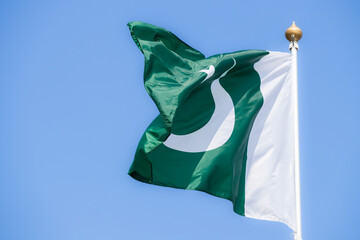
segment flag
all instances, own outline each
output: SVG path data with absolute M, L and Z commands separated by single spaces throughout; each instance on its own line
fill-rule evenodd
M 253 218 L 283 222 L 295 231 L 294 143 L 294 130 L 293 120 L 294 116 L 291 54 L 258 50 L 249 50 L 215 55 L 207 58 L 200 52 L 191 47 L 167 30 L 141 22 L 130 22 L 128 25 L 133 39 L 145 57 L 144 83 L 146 90 L 157 106 L 159 114 L 147 128 L 140 141 L 128 174 L 135 179 L 146 183 L 176 188 L 202 191 L 212 195 L 230 200 L 233 204 L 233 210 L 240 215 Z

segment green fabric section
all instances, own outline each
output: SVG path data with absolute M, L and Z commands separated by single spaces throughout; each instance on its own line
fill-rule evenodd
M 183 101 L 196 81 L 202 74 L 198 73 L 195 76 L 192 74 L 201 70 L 196 61 L 204 59 L 204 55 L 198 51 L 192 48 L 183 42 L 173 34 L 165 29 L 141 22 L 130 22 L 128 24 L 132 37 L 139 48 L 143 52 L 145 59 L 144 84 L 147 91 L 158 107 L 166 125 L 170 127 L 177 108 Z
M 133 21 L 129 26 L 133 37 L 145 56 L 145 67 L 144 80 L 146 89 L 158 107 L 160 114 L 150 125 L 144 134 L 137 148 L 134 161 L 129 171 L 130 176 L 140 181 L 158 185 L 184 189 L 199 190 L 232 201 L 236 213 L 244 215 L 246 162 L 248 138 L 255 118 L 263 103 L 263 99 L 260 90 L 260 79 L 253 65 L 269 52 L 256 50 L 242 51 L 217 55 L 207 58 L 184 43 L 173 34 L 163 29 L 147 24 Z M 235 108 L 235 128 L 229 140 L 222 146 L 210 151 L 195 153 L 182 152 L 166 147 L 163 143 L 171 133 L 181 135 L 190 133 L 199 129 L 208 122 L 214 111 L 214 101 L 211 94 L 210 86 L 212 82 L 233 65 L 233 57 L 237 64 L 226 76 L 220 79 L 220 84 L 231 97 Z M 215 68 L 215 75 L 200 85 L 207 75 L 199 71 L 208 68 L 212 64 Z

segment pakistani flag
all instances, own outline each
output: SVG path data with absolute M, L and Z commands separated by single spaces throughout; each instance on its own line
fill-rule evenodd
M 294 137 L 293 124 L 294 112 L 292 95 L 291 55 L 287 53 L 251 50 L 215 55 L 207 58 L 200 52 L 192 48 L 167 30 L 141 22 L 132 22 L 128 24 L 133 39 L 145 57 L 144 85 L 148 93 L 155 103 L 160 113 L 149 126 L 140 140 L 129 174 L 134 179 L 147 183 L 176 188 L 198 190 L 232 201 L 234 211 L 241 215 L 253 218 L 283 222 L 295 231 L 294 148 Z

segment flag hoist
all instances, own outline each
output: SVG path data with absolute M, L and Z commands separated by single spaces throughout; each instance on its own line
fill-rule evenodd
M 289 48 L 292 54 L 292 64 L 293 86 L 293 99 L 294 119 L 293 117 L 294 125 L 294 146 L 295 154 L 294 158 L 295 162 L 295 198 L 296 204 L 295 202 L 296 208 L 296 227 L 294 235 L 294 240 L 302 240 L 301 223 L 301 210 L 300 187 L 300 174 L 299 151 L 299 132 L 298 109 L 298 91 L 297 86 L 298 88 L 297 73 L 297 52 L 299 48 L 298 43 L 302 36 L 302 30 L 296 26 L 294 21 L 292 25 L 286 30 L 285 35 L 287 39 L 290 43 Z

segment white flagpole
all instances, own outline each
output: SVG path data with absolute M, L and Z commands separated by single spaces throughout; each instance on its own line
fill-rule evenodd
M 294 113 L 294 130 L 295 166 L 295 198 L 296 204 L 295 202 L 296 208 L 296 229 L 294 233 L 294 240 L 302 240 L 301 223 L 301 217 L 300 182 L 300 174 L 299 151 L 299 131 L 298 108 L 298 91 L 297 68 L 297 52 L 299 48 L 298 45 L 298 41 L 302 38 L 302 33 L 301 29 L 296 26 L 294 21 L 292 27 L 288 28 L 285 34 L 286 38 L 288 39 L 290 43 L 289 48 L 292 54 L 292 66 L 293 88 L 293 101 L 294 107 L 293 105 Z

